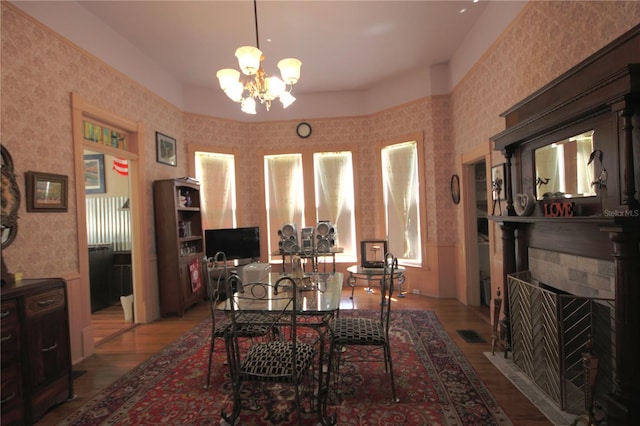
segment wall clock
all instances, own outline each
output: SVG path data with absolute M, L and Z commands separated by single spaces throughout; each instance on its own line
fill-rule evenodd
M 312 131 L 311 125 L 306 122 L 302 122 L 297 125 L 296 130 L 297 135 L 301 138 L 307 138 L 311 135 Z
M 454 203 L 457 204 L 460 202 L 460 183 L 458 175 L 454 174 L 455 175 L 452 175 L 450 184 L 451 196 Z

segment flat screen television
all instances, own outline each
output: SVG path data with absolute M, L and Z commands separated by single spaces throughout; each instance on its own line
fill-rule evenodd
M 260 257 L 260 246 L 259 227 L 242 227 L 240 228 L 214 229 L 205 230 L 205 239 L 206 253 L 207 257 L 214 257 L 217 252 L 224 252 L 227 260 L 236 260 L 245 259 L 258 260 Z

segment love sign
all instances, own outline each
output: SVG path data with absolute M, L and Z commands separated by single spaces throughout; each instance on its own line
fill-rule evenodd
M 561 202 L 560 201 L 556 202 L 544 203 L 544 217 L 570 217 L 574 216 L 574 202 Z

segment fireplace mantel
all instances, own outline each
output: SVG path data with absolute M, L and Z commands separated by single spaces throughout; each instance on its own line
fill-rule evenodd
M 608 425 L 632 424 L 631 420 L 640 418 L 640 338 L 640 237 L 640 207 L 637 191 L 640 186 L 640 24 L 502 114 L 507 129 L 491 138 L 505 158 L 504 188 L 507 208 L 504 216 L 490 216 L 490 220 L 499 225 L 502 231 L 504 283 L 504 318 L 502 322 L 510 334 L 510 320 L 507 275 L 528 269 L 528 249 L 533 248 L 613 261 L 615 272 L 615 313 L 616 369 L 615 387 L 607 402 Z M 517 216 L 514 207 L 514 197 L 518 194 L 532 194 L 539 189 L 534 160 L 535 149 L 593 130 L 593 149 L 604 153 L 597 169 L 607 168 L 608 180 L 597 196 L 560 198 L 563 202 L 572 202 L 577 215 L 570 217 L 545 217 L 540 205 L 557 199 L 537 201 L 538 206 L 530 216 Z

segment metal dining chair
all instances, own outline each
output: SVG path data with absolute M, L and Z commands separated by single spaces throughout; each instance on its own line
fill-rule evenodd
M 226 304 L 231 324 L 226 331 L 226 344 L 232 381 L 233 399 L 233 410 L 228 414 L 223 408 L 222 417 L 228 424 L 234 425 L 240 415 L 243 397 L 249 398 L 254 405 L 258 399 L 256 393 L 246 391 L 244 385 L 250 383 L 289 385 L 293 386 L 294 400 L 298 423 L 300 423 L 301 399 L 305 383 L 308 387 L 306 393 L 312 396 L 313 380 L 311 375 L 316 351 L 312 344 L 299 341 L 297 333 L 298 292 L 295 280 L 285 275 L 275 283 L 250 283 L 241 285 L 242 289 L 228 299 Z M 261 341 L 247 345 L 247 341 L 240 339 L 244 330 L 257 326 L 266 326 L 270 331 L 277 328 L 282 330 L 275 339 Z M 228 285 L 240 281 L 236 276 L 226 281 Z
M 223 303 L 226 298 L 232 296 L 238 289 L 234 278 L 238 277 L 231 273 L 227 266 L 226 256 L 224 252 L 217 252 L 214 257 L 208 259 L 205 257 L 202 261 L 205 266 L 203 273 L 205 282 L 207 286 L 207 293 L 210 307 L 211 327 L 211 336 L 206 383 L 204 388 L 209 390 L 211 383 L 211 376 L 213 356 L 215 349 L 216 339 L 220 339 L 224 342 L 225 333 L 231 325 L 230 319 L 219 307 L 220 303 Z M 268 327 L 256 325 L 253 327 L 244 329 L 240 336 L 244 338 L 251 338 L 265 336 L 270 332 Z M 219 264 L 223 266 L 215 280 L 211 278 L 210 268 Z
M 224 339 L 225 331 L 231 322 L 226 318 L 215 318 L 220 315 L 220 311 L 217 311 L 217 306 L 220 302 L 221 294 L 220 290 L 226 288 L 225 280 L 227 279 L 228 275 L 226 256 L 223 252 L 217 252 L 213 258 L 209 259 L 205 256 L 201 261 L 205 265 L 203 274 L 206 285 L 207 292 L 210 310 L 210 315 L 212 323 L 211 330 L 211 337 L 209 353 L 208 366 L 205 389 L 209 389 L 210 385 L 213 355 L 215 350 L 215 343 L 216 339 Z M 211 277 L 210 264 L 216 265 L 218 262 L 222 262 L 223 267 L 215 282 Z
M 390 373 L 392 396 L 394 402 L 399 402 L 396 393 L 389 335 L 392 298 L 394 290 L 394 274 L 398 264 L 397 258 L 391 253 L 385 253 L 383 277 L 381 281 L 381 299 L 379 315 L 375 318 L 356 318 L 341 316 L 336 318 L 329 323 L 331 367 L 335 376 L 334 380 L 336 387 L 339 383 L 340 363 L 348 358 L 351 362 L 369 361 L 376 359 L 384 362 L 385 372 Z M 366 349 L 367 359 L 348 356 L 348 346 L 355 346 Z M 380 359 L 380 352 L 382 352 L 382 359 Z M 358 351 L 359 355 L 364 351 Z

